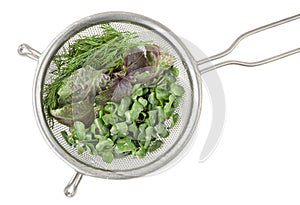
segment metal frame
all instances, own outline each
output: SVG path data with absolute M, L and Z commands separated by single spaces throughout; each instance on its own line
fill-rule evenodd
M 201 80 L 196 74 L 197 65 L 195 61 L 191 56 L 187 49 L 177 36 L 168 29 L 159 23 L 153 20 L 143 16 L 131 13 L 123 12 L 108 12 L 87 17 L 74 23 L 63 31 L 48 47 L 41 55 L 39 58 L 35 80 L 33 101 L 35 113 L 39 127 L 43 134 L 47 142 L 52 149 L 59 157 L 80 174 L 76 174 L 68 188 L 72 188 L 73 184 L 81 180 L 81 174 L 87 175 L 95 177 L 114 179 L 126 179 L 146 175 L 159 169 L 175 159 L 186 146 L 192 137 L 194 128 L 198 121 L 201 108 Z M 194 94 L 192 97 L 193 101 L 192 103 L 194 108 L 198 108 L 190 115 L 191 122 L 187 124 L 185 129 L 188 130 L 178 141 L 177 146 L 175 146 L 167 153 L 159 159 L 153 162 L 150 166 L 142 167 L 138 169 L 138 174 L 134 175 L 127 175 L 120 172 L 112 172 L 91 167 L 84 164 L 66 152 L 56 140 L 51 131 L 47 123 L 43 110 L 42 97 L 44 81 L 45 76 L 50 63 L 53 57 L 61 46 L 75 34 L 86 28 L 96 24 L 108 22 L 118 22 L 130 22 L 147 27 L 169 41 L 172 46 L 180 53 L 185 66 L 189 71 Z M 72 195 L 68 189 L 65 191 L 67 195 Z M 163 163 L 160 162 L 162 158 Z

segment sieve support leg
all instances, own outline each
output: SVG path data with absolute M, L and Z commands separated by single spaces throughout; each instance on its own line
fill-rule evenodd
M 38 61 L 39 58 L 41 54 L 40 52 L 34 49 L 30 46 L 29 45 L 24 43 L 25 44 L 21 44 L 18 48 L 18 51 L 19 55 L 28 57 L 29 58 L 34 59 L 32 60 Z
M 81 173 L 77 172 L 76 171 L 76 175 L 75 173 L 74 175 L 71 179 L 67 186 L 65 187 L 64 192 L 67 197 L 72 197 L 76 194 L 78 186 L 81 180 L 83 175 Z

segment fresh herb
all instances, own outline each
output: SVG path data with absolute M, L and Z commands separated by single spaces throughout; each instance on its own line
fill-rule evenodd
M 64 105 L 58 100 L 64 98 L 59 95 L 59 91 L 63 93 L 62 86 L 69 86 L 65 84 L 73 85 L 74 81 L 70 76 L 74 75 L 74 71 L 78 70 L 85 66 L 84 70 L 89 68 L 86 67 L 92 67 L 97 70 L 102 69 L 112 69 L 110 70 L 120 69 L 120 63 L 122 63 L 122 58 L 124 54 L 129 49 L 140 45 L 144 45 L 147 43 L 136 40 L 134 33 L 128 32 L 119 32 L 109 25 L 107 24 L 102 24 L 103 34 L 99 35 L 79 37 L 75 42 L 68 45 L 66 49 L 65 46 L 61 54 L 57 54 L 53 60 L 57 68 L 51 72 L 52 76 L 52 82 L 45 85 L 44 92 L 46 93 L 43 101 L 49 122 L 53 121 L 53 117 L 50 112 L 55 109 L 61 108 Z M 109 80 L 108 76 L 101 76 L 103 77 L 97 81 L 102 81 Z M 71 91 L 70 95 L 73 95 Z M 95 72 L 89 73 L 94 74 Z M 90 75 L 86 77 L 92 76 Z
M 108 25 L 102 25 L 103 34 L 89 37 L 80 37 L 67 47 L 58 55 L 54 59 L 57 69 L 52 72 L 53 78 L 51 83 L 46 85 L 44 103 L 48 118 L 50 122 L 54 120 L 69 127 L 69 131 L 61 131 L 62 135 L 69 145 L 76 146 L 79 154 L 86 151 L 92 155 L 100 155 L 105 163 L 111 163 L 113 159 L 130 155 L 140 158 L 145 157 L 148 152 L 153 152 L 163 146 L 164 138 L 168 137 L 172 128 L 179 119 L 179 115 L 176 111 L 179 105 L 180 100 L 184 94 L 184 89 L 176 82 L 180 71 L 174 65 L 173 56 L 156 45 L 138 40 L 135 33 L 120 32 Z

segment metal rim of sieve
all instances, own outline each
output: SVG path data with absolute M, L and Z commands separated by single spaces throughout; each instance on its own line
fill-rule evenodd
M 103 178 L 116 179 L 126 179 L 146 175 L 159 169 L 175 159 L 184 149 L 192 137 L 194 128 L 198 121 L 201 108 L 201 78 L 197 77 L 196 65 L 194 60 L 188 50 L 177 36 L 164 26 L 157 22 L 149 18 L 136 14 L 125 12 L 108 12 L 94 15 L 84 18 L 74 23 L 65 29 L 61 34 L 57 36 L 39 58 L 38 68 L 35 79 L 34 88 L 34 97 L 33 101 L 35 113 L 39 127 L 42 132 L 44 137 L 49 145 L 60 158 L 79 173 L 90 176 Z M 185 68 L 189 70 L 193 92 L 191 99 L 193 100 L 192 105 L 194 110 L 190 114 L 189 123 L 186 122 L 185 131 L 177 142 L 177 146 L 173 146 L 168 152 L 147 166 L 140 167 L 134 170 L 134 174 L 125 172 L 133 172 L 133 170 L 125 171 L 116 171 L 118 172 L 92 167 L 83 163 L 75 157 L 70 155 L 59 143 L 54 136 L 47 122 L 43 109 L 43 104 L 42 104 L 44 80 L 52 58 L 66 41 L 67 41 L 77 33 L 87 28 L 100 23 L 106 23 L 108 22 L 122 22 L 139 25 L 153 31 L 168 41 L 180 56 Z

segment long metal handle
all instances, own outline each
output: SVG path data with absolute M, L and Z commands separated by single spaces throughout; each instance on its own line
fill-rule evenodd
M 40 52 L 34 49 L 27 44 L 22 44 L 18 47 L 18 51 L 19 55 L 25 56 L 30 58 L 36 61 L 38 61 L 39 58 L 41 54 Z
M 71 179 L 67 186 L 65 187 L 64 192 L 67 197 L 73 197 L 76 193 L 78 186 L 81 180 L 83 175 L 80 173 L 76 172 L 76 173 Z
M 249 31 L 239 36 L 232 44 L 229 48 L 224 51 L 220 53 L 199 61 L 196 64 L 201 65 L 221 58 L 228 55 L 229 54 L 235 49 L 242 40 L 252 35 L 263 31 L 268 29 L 273 28 L 286 23 L 296 20 L 300 18 L 300 14 L 297 14 L 297 15 L 286 18 L 275 22 Z M 265 59 L 253 62 L 248 62 L 232 60 L 219 63 L 214 66 L 207 67 L 201 70 L 201 74 L 211 71 L 224 66 L 231 65 L 236 65 L 252 67 L 261 65 L 281 59 L 286 57 L 300 52 L 300 47 L 295 49 L 275 56 Z

